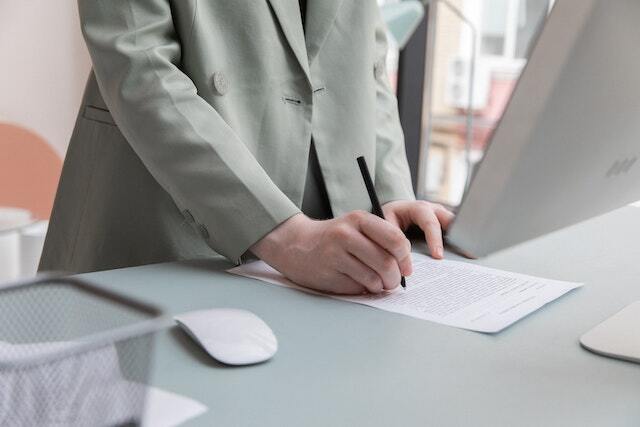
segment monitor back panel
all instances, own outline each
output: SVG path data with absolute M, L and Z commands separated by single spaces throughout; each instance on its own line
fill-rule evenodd
M 484 159 L 477 171 L 447 237 L 452 245 L 473 256 L 482 256 L 581 221 L 640 199 L 640 53 L 640 0 L 557 0 L 531 53 L 530 57 L 502 118 L 495 131 Z

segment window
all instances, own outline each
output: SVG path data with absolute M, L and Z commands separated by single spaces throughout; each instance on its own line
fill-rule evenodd
M 525 63 L 529 48 L 542 22 L 551 8 L 553 0 L 441 0 L 433 2 L 429 16 L 429 32 L 426 56 L 425 86 L 421 142 L 421 157 L 418 172 L 417 192 L 419 197 L 455 206 L 459 204 L 465 191 L 468 176 L 481 159 L 492 131 L 500 117 Z

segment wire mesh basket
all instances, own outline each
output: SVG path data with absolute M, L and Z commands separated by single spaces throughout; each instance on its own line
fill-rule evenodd
M 97 426 L 136 425 L 140 423 L 143 412 L 152 356 L 154 334 L 169 324 L 158 309 L 105 290 L 78 278 L 58 278 L 48 277 L 6 286 L 0 289 L 0 426 Z

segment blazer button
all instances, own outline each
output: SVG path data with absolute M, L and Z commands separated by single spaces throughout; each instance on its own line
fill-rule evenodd
M 376 79 L 380 79 L 384 74 L 385 68 L 385 64 L 383 60 L 378 60 L 374 65 L 374 70 L 373 68 L 374 76 Z
M 210 236 L 208 231 L 206 227 L 204 225 L 200 224 L 198 227 L 199 230 L 202 237 L 206 240 L 208 240 Z
M 212 77 L 212 83 L 215 90 L 219 95 L 224 96 L 228 92 L 229 88 L 229 82 L 226 77 L 222 72 L 215 72 Z

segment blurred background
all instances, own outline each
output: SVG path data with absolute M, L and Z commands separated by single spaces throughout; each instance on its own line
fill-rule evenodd
M 75 1 L 26 0 L 0 1 L 0 143 L 0 282 L 35 274 L 62 164 L 84 86 L 90 67 L 90 61 L 81 37 Z
M 553 0 L 441 0 L 427 2 L 423 19 L 412 38 L 401 52 L 397 48 L 389 58 L 388 67 L 398 94 L 409 159 L 412 167 L 415 189 L 418 197 L 454 206 L 460 203 L 470 174 L 482 158 L 492 131 L 500 118 L 517 80 L 526 62 L 529 49 L 553 4 Z M 383 0 L 379 2 L 383 8 L 392 8 L 403 2 L 399 0 Z
M 460 204 L 470 173 L 482 158 L 490 136 L 500 117 L 526 61 L 529 49 L 553 4 L 553 0 L 432 0 L 423 5 L 418 1 L 378 0 L 389 29 L 391 47 L 387 63 L 391 83 L 397 93 L 409 160 L 417 196 L 453 206 Z M 90 61 L 81 36 L 75 1 L 21 0 L 0 2 L 0 56 L 4 65 L 0 70 L 0 281 L 34 274 L 64 157 L 86 79 L 90 69 Z

